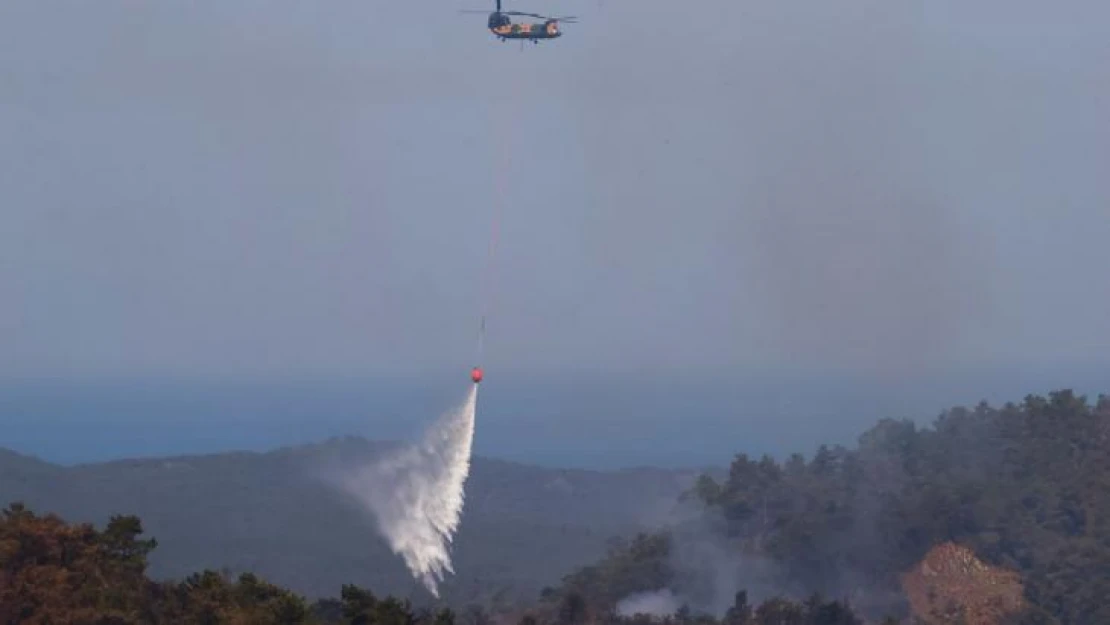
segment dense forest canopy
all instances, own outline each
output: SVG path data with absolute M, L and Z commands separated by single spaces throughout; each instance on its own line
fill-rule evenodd
M 991 617 L 993 623 L 1055 623 L 1069 625 L 1110 622 L 1110 533 L 1110 399 L 1102 396 L 1093 404 L 1067 390 L 996 408 L 986 404 L 946 411 L 927 429 L 908 421 L 884 420 L 862 435 L 856 449 L 823 446 L 809 459 L 797 454 L 783 461 L 738 455 L 724 478 L 703 477 L 683 496 L 679 507 L 685 513 L 662 531 L 612 540 L 608 556 L 567 576 L 559 587 L 546 589 L 536 602 L 489 611 L 488 606 L 414 605 L 349 584 L 339 589 L 338 598 L 311 601 L 249 573 L 237 576 L 203 570 L 180 581 L 152 581 L 147 574 L 147 556 L 158 546 L 135 516 L 115 516 L 100 530 L 89 524 L 69 524 L 54 515 L 39 516 L 17 503 L 6 509 L 0 522 L 0 623 L 358 623 L 392 625 L 590 624 L 639 625 L 654 622 L 736 625 L 823 625 L 874 622 L 954 623 Z M 986 585 L 1008 585 L 997 593 L 1007 605 L 941 606 L 947 615 L 923 614 L 918 606 L 932 601 L 933 581 L 949 569 L 965 576 L 954 583 L 971 595 L 986 596 Z
M 492 615 L 477 604 L 458 614 L 448 607 L 416 609 L 409 601 L 390 596 L 382 597 L 353 585 L 342 586 L 339 599 L 322 599 L 310 604 L 301 596 L 245 573 L 235 578 L 221 572 L 203 571 L 176 582 L 155 582 L 146 577 L 147 557 L 158 544 L 155 539 L 144 539 L 141 520 L 133 516 L 115 516 L 102 531 L 89 524 L 68 524 L 55 515 L 39 516 L 17 503 L 6 508 L 0 521 L 0 623 L 45 625 L 62 623 L 112 625 L 151 623 L 184 624 L 281 624 L 420 625 L 489 625 L 506 620 L 506 615 Z M 852 625 L 858 622 L 846 605 L 814 598 L 802 605 L 780 600 L 755 609 L 738 596 L 738 611 L 753 625 L 782 621 L 766 620 L 767 615 L 790 614 L 799 625 Z M 573 597 L 564 603 L 554 620 L 560 625 L 583 623 L 588 616 L 585 605 Z M 614 625 L 635 625 L 639 619 L 609 614 L 603 620 Z M 516 621 L 524 625 L 541 623 L 537 616 L 525 613 Z M 676 620 L 692 622 L 694 617 L 678 615 Z
M 1066 625 L 1110 622 L 1110 576 L 1106 575 L 1110 562 L 1110 398 L 1102 396 L 1092 405 L 1086 398 L 1064 390 L 995 408 L 987 404 L 944 411 L 931 428 L 919 428 L 912 421 L 883 420 L 860 437 L 857 449 L 823 446 L 808 460 L 797 454 L 782 462 L 738 455 L 724 481 L 703 476 L 686 499 L 700 508 L 700 515 L 653 536 L 643 536 L 616 548 L 603 562 L 568 577 L 564 588 L 550 594 L 579 593 L 600 604 L 610 604 L 631 593 L 672 587 L 691 599 L 707 593 L 703 568 L 678 559 L 692 531 L 713 533 L 736 556 L 739 567 L 757 572 L 746 579 L 749 585 L 794 593 L 821 592 L 849 598 L 852 604 L 872 616 L 886 614 L 909 615 L 900 576 L 937 545 L 950 541 L 966 547 L 987 563 L 1020 573 L 1029 605 L 1021 619 L 1056 619 Z

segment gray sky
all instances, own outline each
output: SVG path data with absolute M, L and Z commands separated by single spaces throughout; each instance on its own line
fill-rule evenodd
M 508 179 L 487 360 L 491 371 L 698 374 L 760 370 L 833 371 L 902 376 L 954 367 L 1104 363 L 1110 346 L 1110 292 L 1105 251 L 1110 235 L 1110 7 L 1098 0 L 774 2 L 624 0 L 520 1 L 514 8 L 582 16 L 561 41 L 524 49 L 490 40 L 483 15 L 457 15 L 456 8 L 486 8 L 482 0 L 435 2 L 240 0 L 229 2 L 14 2 L 0 3 L 0 373 L 8 378 L 277 378 L 438 374 L 471 365 L 489 226 L 500 182 Z

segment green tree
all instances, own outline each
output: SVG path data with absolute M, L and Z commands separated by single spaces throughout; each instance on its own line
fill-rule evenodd
M 753 609 L 748 600 L 748 596 L 747 592 L 742 590 L 735 593 L 733 605 L 727 610 L 724 620 L 724 625 L 750 625 L 753 621 Z
M 561 625 L 578 625 L 585 622 L 586 616 L 586 602 L 584 597 L 577 592 L 572 591 L 563 598 L 558 615 L 558 620 Z
M 340 597 L 343 604 L 343 617 L 352 625 L 376 625 L 375 618 L 378 601 L 372 592 L 351 584 L 347 584 L 341 587 Z
M 450 609 L 445 607 L 435 611 L 433 619 L 433 625 L 455 625 L 455 613 Z
M 754 622 L 763 625 L 806 625 L 806 616 L 801 606 L 781 597 L 775 597 L 765 601 L 756 608 L 754 616 Z

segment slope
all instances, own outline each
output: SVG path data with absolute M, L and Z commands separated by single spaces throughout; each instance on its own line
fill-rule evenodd
M 153 577 L 178 577 L 206 568 L 251 571 L 308 596 L 334 595 L 342 583 L 354 583 L 386 593 L 420 597 L 424 594 L 378 536 L 368 517 L 319 478 L 326 470 L 370 460 L 389 446 L 354 437 L 263 453 L 231 453 L 199 456 L 128 460 L 71 467 L 55 466 L 12 453 L 0 457 L 0 501 L 24 501 L 31 507 L 78 521 L 105 523 L 112 514 L 127 513 L 141 517 L 148 532 L 163 545 L 150 559 Z M 500 594 L 506 599 L 535 597 L 541 587 L 557 582 L 565 573 L 602 555 L 609 537 L 649 526 L 693 480 L 695 473 L 647 469 L 610 472 L 548 469 L 476 457 L 468 486 L 467 503 L 455 551 L 456 576 L 443 585 L 444 598 L 451 603 L 463 603 Z

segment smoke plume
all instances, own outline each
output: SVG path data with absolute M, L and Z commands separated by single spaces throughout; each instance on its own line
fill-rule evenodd
M 394 552 L 402 557 L 411 572 L 434 596 L 439 597 L 438 585 L 447 573 L 454 573 L 451 562 L 450 545 L 459 523 L 464 502 L 464 487 L 469 471 L 478 387 L 475 383 L 461 406 L 443 416 L 426 431 L 421 442 L 404 448 L 341 478 L 338 485 L 354 498 L 374 516 L 380 531 Z
M 670 589 L 664 589 L 659 591 L 639 593 L 630 596 L 620 601 L 615 608 L 620 616 L 631 617 L 638 615 L 648 615 L 661 618 L 673 615 L 677 612 L 679 605 L 678 601 Z
M 672 573 L 665 588 L 625 596 L 615 607 L 619 615 L 630 616 L 642 614 L 661 618 L 675 613 L 682 606 L 695 613 L 724 618 L 733 605 L 738 591 L 746 591 L 749 603 L 758 603 L 775 596 L 804 596 L 804 590 L 791 583 L 780 566 L 753 550 L 744 548 L 742 539 L 729 537 L 726 521 L 719 510 L 708 508 L 698 500 L 684 500 L 672 509 L 662 527 L 670 539 L 665 567 Z

